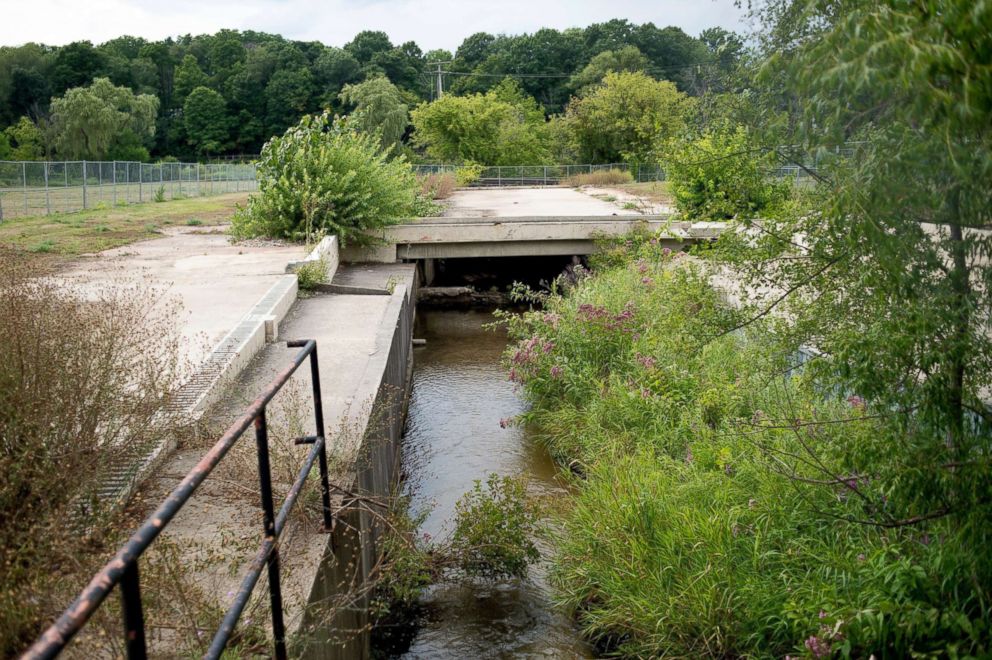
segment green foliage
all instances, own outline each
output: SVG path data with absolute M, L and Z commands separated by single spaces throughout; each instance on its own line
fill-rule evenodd
M 316 285 L 326 282 L 328 273 L 328 263 L 323 259 L 305 261 L 296 271 L 298 283 L 298 288 L 302 291 L 310 291 L 314 289 Z
M 327 112 L 317 116 L 305 116 L 298 125 L 266 143 L 258 163 L 259 193 L 251 196 L 246 207 L 235 214 L 232 231 L 239 236 L 263 235 L 304 241 L 318 233 L 338 236 L 343 245 L 368 244 L 377 240 L 376 231 L 409 217 L 414 213 L 418 183 L 409 166 L 402 157 L 389 161 L 377 137 L 357 130 L 350 119 L 333 117 Z
M 790 191 L 790 183 L 776 182 L 769 177 L 768 170 L 776 161 L 768 156 L 767 152 L 755 147 L 746 129 L 742 126 L 734 127 L 716 125 L 698 139 L 678 139 L 671 141 L 665 150 L 663 164 L 678 211 L 687 219 L 724 220 L 736 217 L 751 218 L 774 211 L 784 203 Z
M 678 91 L 672 82 L 658 81 L 641 72 L 606 73 L 601 85 L 594 87 L 584 96 L 574 99 L 569 105 L 567 111 L 582 162 L 603 163 L 626 161 L 637 162 L 650 162 L 654 159 L 658 143 L 674 136 L 682 130 L 690 104 L 686 95 Z
M 176 68 L 174 76 L 174 92 L 176 100 L 185 103 L 185 99 L 197 88 L 207 86 L 209 82 L 209 78 L 200 67 L 197 58 L 191 54 L 187 54 L 182 59 L 180 63 Z
M 802 144 L 818 157 L 818 181 L 791 205 L 758 226 L 745 222 L 727 237 L 725 254 L 749 289 L 782 291 L 780 333 L 814 344 L 833 359 L 814 361 L 809 367 L 826 387 L 859 395 L 872 413 L 892 415 L 893 425 L 864 443 L 834 449 L 858 470 L 867 468 L 887 492 L 887 506 L 868 517 L 887 523 L 946 516 L 954 534 L 974 535 L 974 548 L 987 543 L 992 485 L 989 394 L 992 389 L 992 298 L 988 294 L 992 285 L 992 189 L 986 184 L 992 171 L 992 72 L 989 46 L 992 6 L 960 0 L 912 4 L 893 1 L 786 7 L 773 2 L 776 14 L 769 39 L 794 42 L 797 47 L 771 56 L 764 64 L 761 82 L 804 99 L 801 112 L 784 131 L 770 134 L 777 144 Z M 983 561 L 973 566 L 976 591 L 987 597 L 992 567 Z
M 153 201 L 159 203 L 166 201 L 165 198 L 165 189 L 164 185 L 160 185 L 155 191 L 153 197 Z
M 104 159 L 116 144 L 128 139 L 142 141 L 151 139 L 155 132 L 155 118 L 160 103 L 156 97 L 144 94 L 136 95 L 129 89 L 113 85 L 108 78 L 98 78 L 88 87 L 78 87 L 70 89 L 63 96 L 52 100 L 52 126 L 55 146 L 60 155 L 69 159 Z
M 596 54 L 581 71 L 571 78 L 570 85 L 582 95 L 588 93 L 591 86 L 601 83 L 607 73 L 643 71 L 649 67 L 649 62 L 636 46 L 631 45 L 615 51 L 609 50 Z
M 456 505 L 456 521 L 448 553 L 452 556 L 459 570 L 466 576 L 493 579 L 525 576 L 528 566 L 539 558 L 539 552 L 533 541 L 537 516 L 527 501 L 525 486 L 521 480 L 493 473 L 488 476 L 485 487 L 477 480 L 472 491 L 463 495 Z
M 183 113 L 187 138 L 190 144 L 194 146 L 199 154 L 206 155 L 220 153 L 227 144 L 230 121 L 227 114 L 225 100 L 220 94 L 206 87 L 198 86 L 188 95 L 184 104 Z
M 409 123 L 409 109 L 403 98 L 401 91 L 383 75 L 357 84 L 345 85 L 339 96 L 340 100 L 354 108 L 358 115 L 361 126 L 367 133 L 379 133 L 383 150 L 388 151 L 399 145 Z
M 474 163 L 468 163 L 457 168 L 455 174 L 458 187 L 466 187 L 477 181 L 481 176 L 483 169 L 481 165 Z
M 740 56 L 739 38 L 735 43 L 733 34 L 707 31 L 697 39 L 677 28 L 612 20 L 583 28 L 543 29 L 527 34 L 497 36 L 483 33 L 468 36 L 454 53 L 422 50 L 415 42 L 393 44 L 384 32 L 360 32 L 345 48 L 327 47 L 312 41 L 293 41 L 274 34 L 232 30 L 153 41 L 124 36 L 96 46 L 84 41 L 56 47 L 32 43 L 0 49 L 0 132 L 24 115 L 36 121 L 50 115 L 50 100 L 71 88 L 87 86 L 97 77 L 106 77 L 115 85 L 160 98 L 154 144 L 143 145 L 156 155 L 172 154 L 186 160 L 197 156 L 196 145 L 188 145 L 182 110 L 188 95 L 201 85 L 222 95 L 233 118 L 227 152 L 257 153 L 266 140 L 296 123 L 301 115 L 329 108 L 342 112 L 339 97 L 342 87 L 385 75 L 401 91 L 409 108 L 433 96 L 434 81 L 427 63 L 443 60 L 445 69 L 460 75 L 445 75 L 446 90 L 456 95 L 486 93 L 508 73 L 527 74 L 519 80 L 525 93 L 539 101 L 549 112 L 561 113 L 582 80 L 584 69 L 592 83 L 607 70 L 660 70 L 682 90 L 694 93 L 710 89 L 710 70 L 730 71 Z
M 45 142 L 44 135 L 41 129 L 27 117 L 21 117 L 16 124 L 8 127 L 3 133 L 4 138 L 10 146 L 10 150 L 5 157 L 11 160 L 34 160 L 43 158 L 45 154 Z M 0 153 L 4 148 L 0 146 Z
M 548 155 L 543 138 L 544 112 L 531 97 L 527 97 L 514 82 L 507 80 L 486 93 L 467 96 L 448 95 L 432 102 L 422 104 L 413 110 L 411 115 L 415 130 L 413 139 L 417 145 L 425 148 L 429 156 L 441 162 L 452 163 L 474 162 L 484 165 L 520 165 L 546 162 Z
M 609 244 L 592 265 L 594 274 L 571 286 L 566 294 L 539 295 L 543 309 L 507 318 L 514 344 L 505 356 L 511 379 L 520 384 L 532 407 L 519 421 L 533 425 L 556 458 L 577 473 L 575 506 L 563 512 L 552 577 L 564 605 L 574 612 L 586 633 L 606 649 L 628 657 L 850 656 L 983 655 L 990 650 L 989 561 L 972 549 L 988 541 L 988 526 L 977 523 L 988 511 L 986 503 L 968 513 L 975 526 L 962 526 L 947 518 L 889 527 L 869 521 L 899 510 L 912 500 L 884 476 L 904 459 L 890 444 L 900 425 L 886 411 L 828 389 L 816 370 L 790 371 L 797 347 L 790 338 L 771 331 L 773 322 L 753 321 L 736 333 L 753 310 L 729 311 L 708 282 L 708 274 L 687 257 L 664 248 L 661 236 L 633 235 Z

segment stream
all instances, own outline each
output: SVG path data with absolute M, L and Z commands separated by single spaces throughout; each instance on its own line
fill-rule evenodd
M 426 346 L 416 348 L 411 399 L 403 446 L 406 483 L 414 511 L 430 510 L 419 532 L 441 538 L 452 528 L 456 501 L 491 472 L 525 477 L 532 495 L 564 495 L 566 490 L 556 477 L 556 469 L 548 453 L 528 435 L 526 428 L 500 426 L 500 420 L 522 412 L 526 405 L 500 365 L 500 357 L 507 344 L 506 334 L 483 328 L 494 319 L 489 312 L 420 310 L 415 336 L 427 339 Z M 425 610 L 410 647 L 392 657 L 413 658 L 521 658 L 534 657 L 579 658 L 594 657 L 591 647 L 584 642 L 572 621 L 552 608 L 551 591 L 546 581 L 548 549 L 537 539 L 543 561 L 532 567 L 526 579 L 493 584 L 452 585 L 446 584 L 431 586 L 421 600 Z

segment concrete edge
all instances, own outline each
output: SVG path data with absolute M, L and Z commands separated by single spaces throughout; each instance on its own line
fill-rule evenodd
M 308 263 L 323 260 L 327 263 L 328 272 L 327 277 L 328 282 L 332 279 L 338 267 L 340 260 L 340 251 L 339 242 L 336 236 L 325 236 L 303 260 L 293 261 L 287 263 L 285 273 L 295 273 L 299 268 Z

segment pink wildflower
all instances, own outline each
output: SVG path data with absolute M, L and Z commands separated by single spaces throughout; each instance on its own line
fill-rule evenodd
M 558 365 L 554 365 L 550 370 L 550 374 L 553 379 L 559 379 L 563 373 L 563 369 Z

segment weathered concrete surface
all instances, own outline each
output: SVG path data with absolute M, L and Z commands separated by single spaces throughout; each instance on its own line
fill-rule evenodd
M 639 215 L 636 211 L 623 210 L 616 205 L 565 187 L 545 188 L 518 188 L 457 190 L 447 201 L 447 207 L 444 215 L 450 217 L 482 217 L 501 218 L 525 216 L 588 216 Z
M 607 186 L 600 187 L 594 186 L 583 186 L 577 189 L 580 193 L 606 201 L 602 198 L 610 197 L 614 198 L 613 205 L 622 209 L 624 205 L 634 205 L 636 209 L 625 209 L 624 212 L 633 213 L 639 213 L 647 215 L 675 214 L 675 205 L 652 201 L 646 198 L 620 189 Z
M 137 243 L 82 258 L 60 275 L 83 292 L 94 296 L 107 287 L 137 283 L 165 292 L 163 298 L 155 307 L 164 310 L 170 301 L 178 301 L 183 307 L 177 322 L 181 327 L 187 359 L 194 364 L 201 362 L 217 342 L 225 336 L 285 272 L 287 262 L 304 257 L 304 247 L 297 245 L 269 245 L 253 246 L 230 244 L 228 235 L 212 230 L 204 231 L 191 228 L 169 228 L 164 238 Z
M 199 444 L 178 450 L 146 485 L 145 499 L 151 501 L 168 493 L 224 426 L 230 423 L 298 350 L 286 348 L 284 339 L 317 339 L 329 460 L 336 490 L 335 506 L 340 522 L 333 535 L 320 534 L 312 507 L 315 483 L 298 505 L 311 503 L 311 513 L 292 517 L 281 546 L 287 627 L 296 637 L 295 657 L 347 658 L 368 656 L 367 636 L 359 633 L 366 625 L 367 600 L 361 586 L 375 569 L 377 532 L 373 512 L 362 503 L 389 495 L 399 468 L 398 448 L 410 369 L 415 265 L 345 268 L 335 279 L 373 288 L 391 288 L 392 295 L 323 295 L 297 300 L 279 329 L 281 342 L 267 344 L 206 415 L 212 429 Z M 218 595 L 218 605 L 226 609 L 262 536 L 254 442 L 248 433 L 163 533 L 163 540 L 191 549 L 198 558 L 191 576 L 204 591 Z M 292 444 L 292 437 L 313 433 L 309 370 L 304 364 L 268 408 L 276 495 L 281 497 L 309 448 Z M 265 587 L 256 587 L 256 601 L 265 602 Z M 332 629 L 355 632 L 332 637 Z

